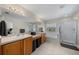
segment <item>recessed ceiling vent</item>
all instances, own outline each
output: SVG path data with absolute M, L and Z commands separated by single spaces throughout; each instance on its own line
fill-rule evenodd
M 64 8 L 65 5 L 61 5 L 60 8 Z

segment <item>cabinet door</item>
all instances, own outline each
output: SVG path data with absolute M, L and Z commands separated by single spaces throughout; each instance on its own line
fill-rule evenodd
M 41 37 L 41 41 L 43 44 L 46 40 L 46 38 L 45 34 L 42 33 Z
M 44 43 L 44 36 L 45 35 L 41 34 L 41 43 Z
M 0 55 L 2 55 L 2 47 L 0 45 Z
M 44 39 L 44 42 L 46 42 L 46 38 L 47 39 L 45 34 L 43 35 Z
M 21 53 L 21 48 L 20 50 L 21 46 L 20 48 L 21 44 L 21 41 L 17 41 L 17 42 L 10 43 L 3 46 L 3 54 L 6 55 L 20 55 Z
M 24 54 L 27 55 L 31 54 L 32 52 L 32 38 L 26 38 L 28 39 L 24 39 Z
M 32 52 L 32 38 L 29 38 L 28 45 L 28 50 L 29 48 L 28 52 L 29 50 L 28 54 L 31 54 Z

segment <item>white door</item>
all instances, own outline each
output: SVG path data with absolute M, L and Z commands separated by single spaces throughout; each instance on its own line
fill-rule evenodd
M 68 21 L 67 21 L 63 23 L 60 27 L 60 40 L 64 42 L 72 44 L 76 44 L 76 21 L 70 21 L 72 20 Z

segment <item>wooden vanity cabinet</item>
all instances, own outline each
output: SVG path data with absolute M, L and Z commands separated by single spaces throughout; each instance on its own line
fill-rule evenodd
M 28 37 L 30 38 L 24 39 L 24 55 L 30 55 L 32 52 L 32 37 Z
M 3 55 L 21 55 L 22 54 L 21 45 L 22 47 L 21 43 L 22 45 L 22 41 L 15 41 L 17 42 L 12 42 L 8 44 L 2 46 L 3 50 Z
M 2 55 L 2 46 L 0 46 L 0 55 Z
M 13 42 L 3 45 L 2 44 L 3 51 L 3 55 L 28 55 L 32 53 L 32 37 L 30 37 L 17 41 Z

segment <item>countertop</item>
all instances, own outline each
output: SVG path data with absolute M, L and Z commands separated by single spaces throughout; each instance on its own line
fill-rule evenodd
M 42 35 L 41 34 L 37 34 L 32 36 L 33 38 L 37 37 Z
M 44 32 L 40 32 L 35 35 L 25 34 L 13 35 L 4 36 L 0 36 L 0 45 L 2 45 L 16 41 L 21 40 L 25 38 L 32 37 L 34 38 L 42 35 L 40 34 Z
M 20 35 L 8 36 L 4 36 L 0 37 L 0 45 L 2 45 L 12 42 L 19 40 L 21 40 L 25 38 L 31 37 L 33 35 L 26 34 L 22 34 L 24 35 Z

